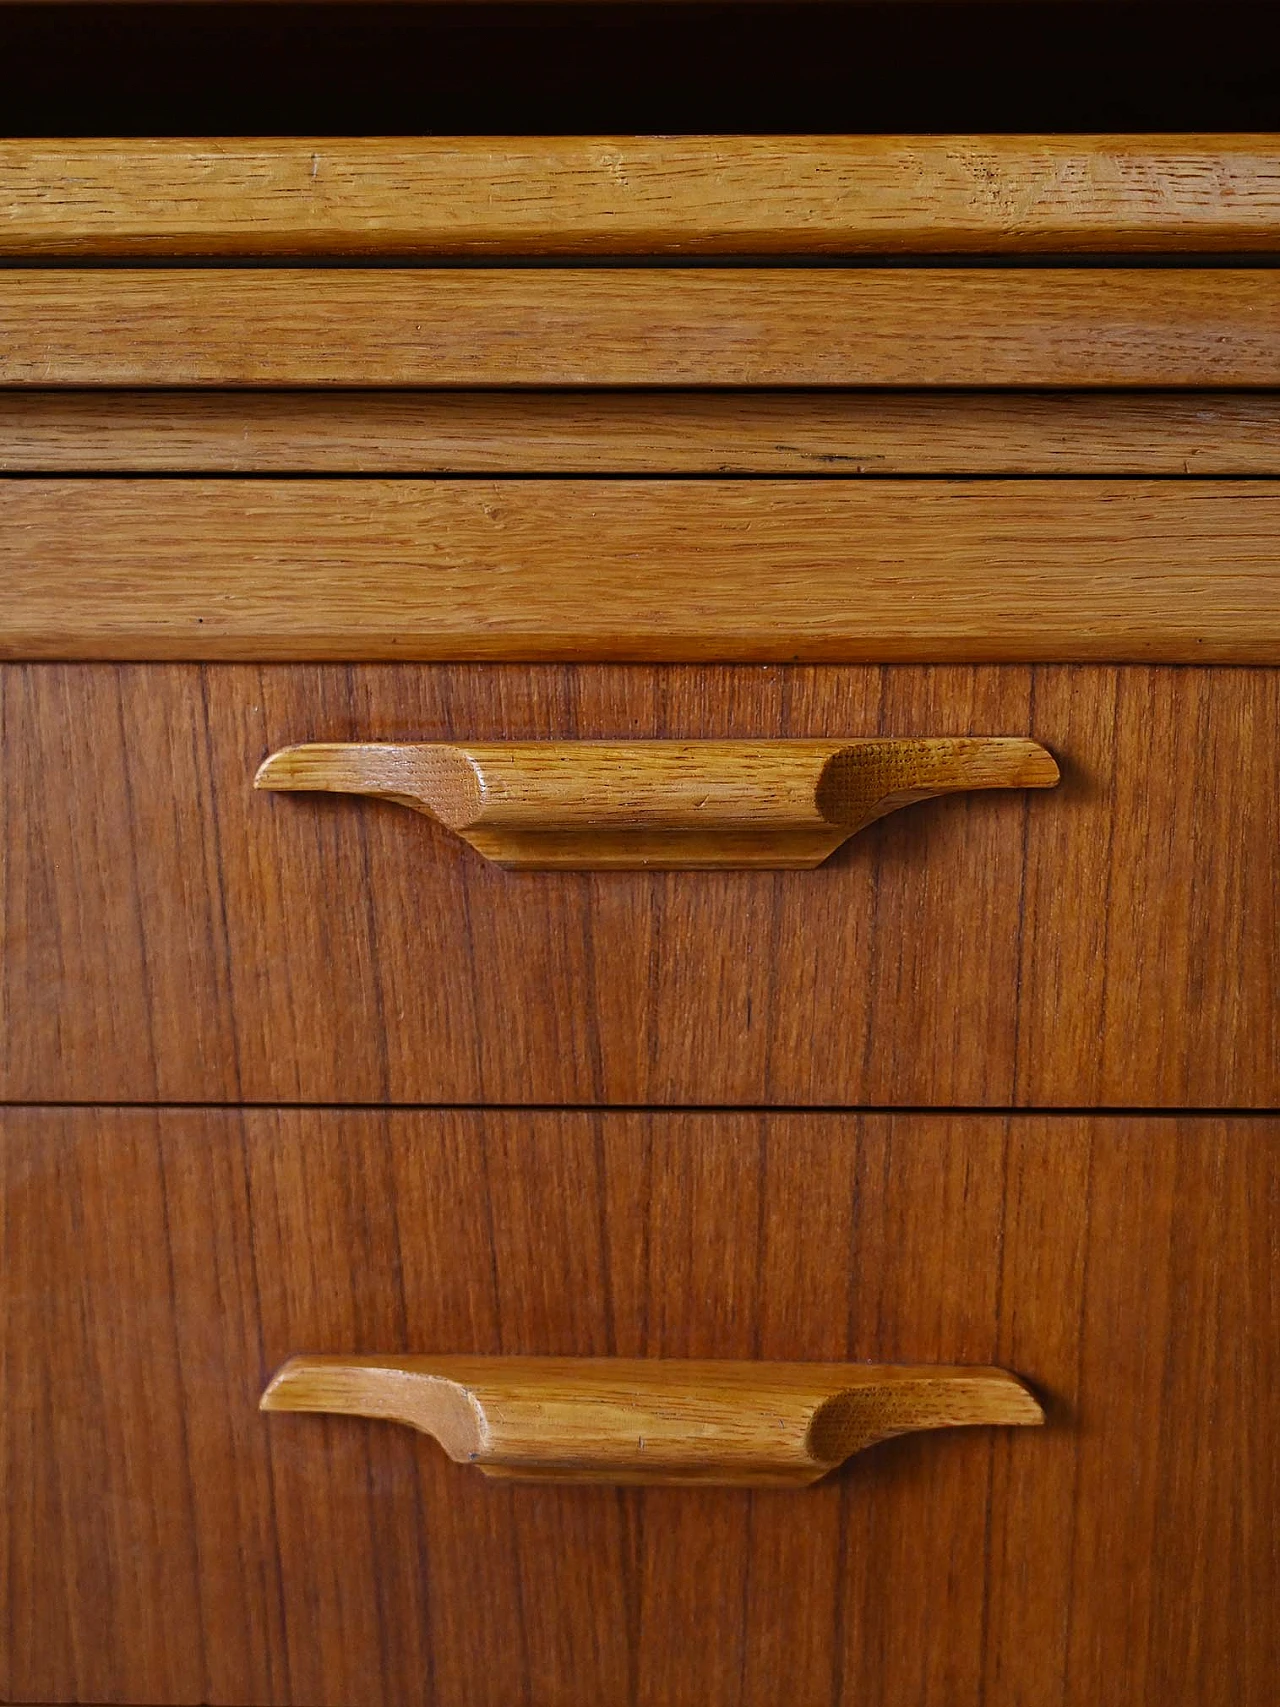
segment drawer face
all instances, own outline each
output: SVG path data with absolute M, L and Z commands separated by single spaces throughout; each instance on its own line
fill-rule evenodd
M 796 1702 L 1080 1704 L 1193 1699 L 1199 1707 L 1265 1707 L 1280 1690 L 1275 1413 L 1280 1317 L 1273 1258 L 1280 1231 L 1280 1120 L 1198 1117 L 8 1109 L 0 1121 L 3 1493 L 9 1534 L 0 1558 L 0 1699 L 23 1702 L 396 1703 L 773 1703 L 779 1675 Z M 258 1414 L 260 1387 L 284 1356 L 307 1349 L 1000 1363 L 1033 1382 L 1049 1410 L 1048 1428 L 918 1434 L 872 1449 L 811 1490 L 629 1489 L 490 1484 L 405 1428 L 353 1419 Z
M 1267 669 L 1123 667 L 79 665 L 2 666 L 0 1095 L 11 1101 L 237 1101 L 1269 1107 L 1279 1103 L 1276 862 L 1280 839 L 1280 673 Z M 1064 780 L 1053 792 L 973 794 L 919 804 L 870 826 L 815 871 L 501 872 L 432 820 L 387 803 L 335 796 L 254 794 L 251 776 L 267 751 L 298 741 L 799 736 L 1031 734 L 1056 753 Z

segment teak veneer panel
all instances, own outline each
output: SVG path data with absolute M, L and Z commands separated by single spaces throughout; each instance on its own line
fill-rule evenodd
M 1264 393 L 786 392 L 412 392 L 340 391 L 286 392 L 48 391 L 0 390 L 0 472 L 116 472 L 620 474 L 703 473 L 985 475 L 1280 475 L 1280 395 Z
M 0 269 L 0 386 L 478 387 L 511 386 L 1280 387 L 1280 272 L 1270 268 L 1006 268 L 465 267 L 459 268 Z
M 1280 662 L 1280 485 L 1272 482 L 735 480 L 29 479 L 0 481 L 0 657 L 121 659 L 506 659 Z
M 1276 1120 L 1040 1117 L 8 1110 L 0 1120 L 1 1473 L 6 1516 L 0 1694 L 17 1701 L 296 1703 L 301 1707 L 490 1707 L 572 1700 L 654 1707 L 752 1707 L 836 1699 L 878 1706 L 1194 1701 L 1197 1707 L 1271 1707 L 1280 1689 L 1278 1473 L 1273 1441 L 1280 1321 L 1274 1254 L 1280 1234 L 1280 1124 Z M 279 1360 L 300 1349 L 427 1347 L 483 1353 L 988 1362 L 1020 1371 L 1048 1406 L 1047 1428 L 922 1435 L 872 1449 L 831 1481 L 805 1491 L 509 1487 L 465 1474 L 409 1431 L 350 1419 L 260 1417 L 257 1395 Z
M 10 140 L 0 143 L 0 254 L 13 256 L 759 254 L 1155 251 L 1273 252 L 1280 248 L 1280 138 L 1273 136 L 734 136 L 688 136 Z
M 1273 670 L 1067 667 L 811 668 L 32 665 L 0 669 L 0 934 L 0 1097 L 11 1100 L 1206 1106 L 1280 1105 L 1280 885 L 1280 673 Z M 962 796 L 920 804 L 864 831 L 816 872 L 502 873 L 446 830 L 391 803 L 254 792 L 251 778 L 266 753 L 294 741 L 986 734 L 1031 736 L 1051 749 L 1064 777 L 1054 791 Z

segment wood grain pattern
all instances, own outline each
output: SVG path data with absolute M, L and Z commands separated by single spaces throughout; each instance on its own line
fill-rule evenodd
M 1280 274 L 1269 268 L 879 268 L 520 267 L 514 268 L 0 269 L 0 386 L 493 387 L 511 386 L 1280 387 Z
M 354 793 L 397 802 L 446 824 L 484 857 L 506 869 L 813 869 L 858 831 L 896 810 L 939 795 L 995 788 L 1053 787 L 1060 773 L 1046 749 L 1022 738 L 948 738 L 906 740 L 673 742 L 559 742 L 466 744 L 301 744 L 276 751 L 254 774 L 255 789 Z
M 805 1487 L 839 1467 L 852 1454 L 902 1434 L 958 1426 L 1040 1425 L 1044 1411 L 1025 1384 L 1004 1370 L 971 1366 L 650 1358 L 368 1354 L 294 1355 L 273 1375 L 260 1400 L 261 1411 L 354 1416 L 404 1424 L 435 1439 L 453 1462 L 475 1466 L 492 1479 L 588 1484 Z
M 1280 246 L 1280 138 L 1273 136 L 685 136 L 10 140 L 0 144 L 0 254 L 14 256 L 653 254 L 803 254 L 955 252 L 1178 251 L 1275 252 Z
M 1064 667 L 812 668 L 44 666 L 0 670 L 0 932 L 0 1097 L 23 1100 L 1004 1105 L 1273 1106 L 1280 1104 L 1280 885 L 1280 673 L 1269 670 Z M 254 793 L 249 780 L 264 754 L 291 740 L 844 737 L 1020 734 L 1044 743 L 1060 760 L 1064 782 L 1051 793 L 964 795 L 920 805 L 868 828 L 816 872 L 505 873 L 481 861 L 452 834 L 391 805 Z
M 1273 1252 L 1280 1233 L 1280 1127 L 1275 1120 L 1036 1117 L 8 1110 L 0 1123 L 6 1249 L 0 1273 L 4 1354 L 5 1643 L 0 1645 L 0 1689 L 6 1699 L 478 1707 L 571 1699 L 661 1707 L 773 1707 L 781 1675 L 793 1700 L 976 1707 L 982 1700 L 1076 1707 L 1123 1701 L 1194 1701 L 1197 1707 L 1270 1707 L 1280 1686 L 1278 1479 L 1273 1420 L 1280 1318 Z M 411 1433 L 342 1418 L 258 1416 L 260 1383 L 284 1354 L 311 1348 L 465 1346 L 498 1354 L 987 1361 L 1023 1369 L 1048 1403 L 1048 1428 L 911 1437 L 863 1453 L 842 1474 L 808 1491 L 514 1487 L 465 1475 Z
M 136 659 L 572 659 L 762 661 L 1133 661 L 1271 663 L 1280 660 L 1280 486 L 1270 482 L 1027 481 L 1023 482 L 522 480 L 30 480 L 0 482 L 0 657 Z
M 621 474 L 705 473 L 987 475 L 1086 474 L 1280 476 L 1280 395 L 1266 393 L 696 392 L 169 392 L 0 390 L 0 471 L 13 473 L 114 472 Z

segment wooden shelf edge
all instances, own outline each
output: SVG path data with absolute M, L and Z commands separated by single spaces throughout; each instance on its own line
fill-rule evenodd
M 59 660 L 798 662 L 1129 662 L 1274 664 L 1280 662 L 1280 486 L 1268 481 L 492 480 L 28 479 L 0 480 L 0 658 Z
M 619 255 L 827 254 L 1280 252 L 1280 137 L 1264 134 L 1077 136 L 642 136 L 378 138 L 44 139 L 0 142 L 0 255 L 13 257 Z
M 1280 392 L 1059 392 L 499 391 L 158 391 L 0 390 L 0 473 L 483 474 L 511 475 L 754 474 L 829 476 L 1280 476 Z

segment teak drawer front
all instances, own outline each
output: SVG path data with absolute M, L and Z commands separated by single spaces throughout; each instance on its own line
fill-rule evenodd
M 1280 675 L 1269 669 L 1120 667 L 818 667 L 9 665 L 0 670 L 6 765 L 0 778 L 4 953 L 0 958 L 0 1095 L 9 1100 L 991 1105 L 1261 1107 L 1279 1104 L 1276 851 L 1280 841 Z M 431 820 L 392 804 L 341 796 L 255 794 L 252 775 L 269 750 L 299 741 L 798 736 L 1029 734 L 1057 756 L 1064 779 L 1053 791 L 963 795 L 914 806 L 862 831 L 816 871 L 502 872 Z
M 5 1481 L 0 1696 L 9 1701 L 372 1704 L 640 1703 L 680 1707 L 788 1701 L 1070 1707 L 1195 1700 L 1197 1707 L 1269 1707 L 1280 1687 L 1274 1406 L 1280 1321 L 1273 1257 L 1280 1231 L 1280 1122 L 1258 1118 L 9 1109 L 0 1120 L 1 1462 Z M 1050 1411 L 1047 1428 L 929 1432 L 875 1448 L 808 1490 L 629 1489 L 492 1484 L 404 1428 L 346 1418 L 259 1416 L 258 1393 L 280 1360 L 302 1349 L 998 1363 L 1029 1379 Z

